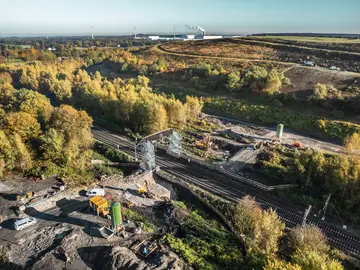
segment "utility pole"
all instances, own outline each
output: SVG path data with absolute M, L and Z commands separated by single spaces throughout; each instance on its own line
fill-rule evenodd
M 302 222 L 302 226 L 303 228 L 306 224 L 307 217 L 309 214 L 311 210 L 312 206 L 310 204 L 309 207 L 305 210 Z
M 330 201 L 331 195 L 330 193 L 329 196 L 328 196 L 325 204 L 323 210 L 322 208 L 323 214 L 323 215 L 321 219 L 324 220 L 325 220 L 325 216 L 328 205 Z

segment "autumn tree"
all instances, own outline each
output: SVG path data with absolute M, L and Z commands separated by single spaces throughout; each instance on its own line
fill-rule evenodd
M 43 138 L 43 143 L 50 138 L 55 139 L 50 147 L 56 150 L 51 157 L 55 159 L 63 157 L 62 161 L 63 161 L 65 165 L 72 168 L 85 169 L 88 163 L 90 153 L 89 151 L 92 145 L 93 140 L 90 128 L 92 124 L 92 120 L 85 111 L 76 111 L 73 107 L 66 105 L 61 105 L 60 107 L 55 109 L 51 117 L 49 125 L 51 128 L 56 129 L 57 132 L 51 131 Z M 57 150 L 62 142 L 63 146 L 63 152 L 61 155 Z M 45 154 L 51 155 L 52 154 L 45 151 Z M 55 133 L 61 133 L 61 135 Z
M 264 270 L 302 270 L 302 268 L 300 266 L 278 259 L 274 257 L 274 258 L 269 259 L 263 269 Z
M 51 104 L 50 105 L 50 100 L 43 95 L 34 91 L 29 90 L 25 89 L 20 89 L 20 90 L 16 92 L 18 106 L 20 111 L 28 113 L 34 117 L 37 117 L 45 121 L 48 121 L 52 112 L 53 108 Z
M 27 171 L 28 170 L 32 167 L 32 162 L 33 162 L 31 154 L 28 148 L 24 143 L 21 138 L 18 134 L 13 134 L 13 139 L 14 151 L 16 154 L 16 167 L 18 168 L 23 172 Z
M 190 96 L 186 96 L 186 100 L 185 105 L 187 109 L 187 115 L 188 119 L 196 118 L 200 116 L 202 109 L 203 105 L 203 101 L 202 100 L 195 97 Z
M 8 137 L 3 130 L 0 130 L 0 177 L 2 177 L 5 170 L 10 170 L 14 168 L 15 164 L 16 157 L 12 146 L 8 138 Z
M 50 128 L 41 138 L 41 145 L 40 149 L 43 151 L 43 158 L 46 160 L 50 160 L 54 163 L 60 165 L 64 165 L 64 159 L 65 161 L 63 149 L 65 140 L 64 138 L 64 134 L 59 132 L 55 129 L 54 128 Z
M 186 108 L 180 101 L 173 98 L 166 100 L 165 105 L 166 113 L 167 111 L 168 122 L 170 126 L 178 128 L 182 128 L 185 124 L 187 120 L 187 113 Z
M 305 270 L 315 270 L 319 269 L 332 270 L 339 270 L 343 269 L 342 265 L 337 261 L 330 258 L 329 253 L 329 247 L 327 243 L 326 239 L 324 235 L 319 228 L 313 225 L 307 225 L 303 227 L 297 227 L 292 230 L 289 235 L 289 244 L 292 251 L 291 257 L 293 262 L 300 266 Z
M 20 82 L 22 85 L 24 87 L 28 89 L 34 90 L 38 90 L 39 89 L 40 73 L 41 71 L 39 66 L 37 65 L 29 65 L 21 70 L 22 72 L 20 78 Z
M 350 154 L 351 154 L 360 150 L 360 135 L 357 133 L 353 133 L 353 134 L 345 139 L 344 143 L 346 152 Z
M 248 251 L 250 253 L 261 254 L 267 256 L 269 256 L 277 252 L 278 248 L 278 239 L 282 236 L 285 225 L 279 218 L 275 212 L 272 209 L 263 211 L 253 198 L 246 196 L 237 204 L 234 216 L 234 225 L 237 231 L 242 234 Z
M 290 248 L 294 250 L 298 249 L 303 250 L 312 250 L 316 251 L 320 253 L 328 253 L 329 249 L 326 238 L 319 228 L 313 225 L 304 225 L 306 226 L 296 227 L 290 231 L 289 238 Z
M 9 113 L 6 119 L 5 131 L 9 134 L 15 134 L 15 133 L 19 134 L 23 141 L 26 141 L 30 139 L 34 139 L 38 137 L 41 132 L 40 125 L 36 119 L 31 114 L 24 112 L 16 112 L 12 113 Z

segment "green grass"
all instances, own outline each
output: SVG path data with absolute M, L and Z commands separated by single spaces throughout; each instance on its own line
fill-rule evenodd
M 196 269 L 241 269 L 244 265 L 243 257 L 242 257 L 238 240 L 227 230 L 223 226 L 220 222 L 207 216 L 206 214 L 195 210 L 191 212 L 181 227 L 181 236 L 178 237 L 168 234 L 162 239 L 171 247 L 172 250 L 181 255 L 186 262 L 190 264 Z M 173 202 L 173 204 L 178 205 L 183 208 L 187 207 L 184 203 L 178 202 Z
M 5 63 L 10 63 L 8 64 L 17 63 L 23 63 L 25 62 L 21 59 L 6 59 Z
M 143 223 L 143 230 L 147 232 L 152 233 L 155 231 L 156 227 L 153 223 L 149 221 L 146 217 L 135 211 L 128 208 L 123 208 L 123 213 L 126 218 L 132 221 L 139 222 Z
M 345 38 L 327 37 L 321 37 L 301 36 L 252 36 L 251 38 L 257 39 L 258 38 L 267 39 L 271 40 L 272 39 L 277 39 L 289 41 L 300 41 L 308 42 L 329 43 L 345 43 L 360 44 L 360 39 Z

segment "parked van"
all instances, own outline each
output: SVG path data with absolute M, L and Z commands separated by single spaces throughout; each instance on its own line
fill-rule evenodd
M 28 227 L 32 226 L 32 225 L 36 224 L 37 220 L 36 219 L 32 217 L 27 217 L 29 218 L 25 218 L 15 221 L 14 226 L 15 230 L 21 230 Z
M 105 190 L 100 188 L 93 188 L 95 189 L 88 190 L 86 194 L 86 196 L 90 197 L 97 196 L 105 196 Z

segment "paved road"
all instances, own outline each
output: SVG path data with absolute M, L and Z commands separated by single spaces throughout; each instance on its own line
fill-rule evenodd
M 160 168 L 174 176 L 203 188 L 209 191 L 232 201 L 237 201 L 246 195 L 253 196 L 264 209 L 273 208 L 289 228 L 301 224 L 303 213 L 305 206 L 281 198 L 271 193 L 263 192 L 253 187 L 251 187 L 228 178 L 221 174 L 213 172 L 198 165 L 181 159 L 177 159 L 168 155 L 163 151 L 157 149 L 156 157 L 156 161 Z M 327 236 L 331 244 L 340 248 L 346 251 L 355 253 L 360 255 L 360 238 L 340 228 L 323 221 L 310 217 L 308 220 L 309 223 L 319 226 Z M 118 145 L 121 150 L 131 155 L 134 155 L 134 142 L 126 138 L 102 129 L 94 128 L 93 132 L 94 138 L 114 148 Z

